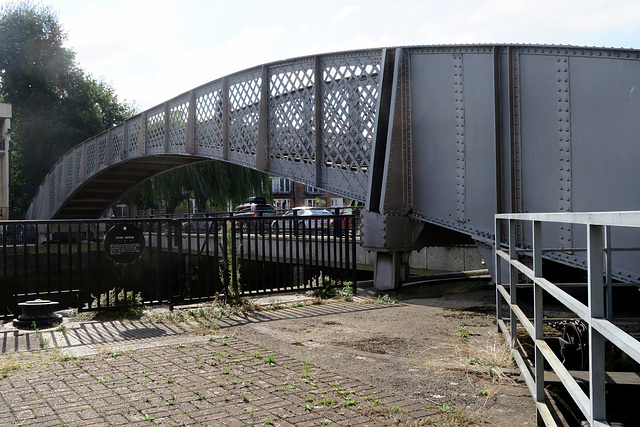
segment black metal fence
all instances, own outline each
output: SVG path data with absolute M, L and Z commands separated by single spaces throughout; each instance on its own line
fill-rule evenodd
M 76 307 L 81 311 L 122 307 L 133 303 L 178 305 L 221 298 L 313 289 L 329 286 L 342 286 L 351 281 L 354 292 L 357 284 L 355 251 L 360 217 L 356 215 L 310 216 L 238 217 L 223 215 L 199 218 L 154 218 L 48 221 L 0 221 L 0 320 L 18 316 L 18 303 L 39 298 L 61 302 L 60 306 Z M 143 243 L 137 248 L 139 257 L 131 262 L 120 262 L 119 252 L 128 245 L 109 244 L 110 232 L 123 224 L 127 230 L 137 230 Z

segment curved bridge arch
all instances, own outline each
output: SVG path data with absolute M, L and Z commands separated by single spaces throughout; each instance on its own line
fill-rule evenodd
M 97 218 L 127 190 L 153 176 L 169 169 L 204 160 L 220 160 L 278 175 L 363 202 L 368 188 L 368 173 L 376 114 L 376 108 L 382 50 L 367 50 L 302 58 L 255 67 L 206 84 L 133 117 L 125 122 L 82 143 L 65 154 L 50 171 L 40 186 L 27 215 L 31 219 Z
M 398 255 L 427 245 L 440 237 L 443 229 L 461 233 L 489 249 L 494 243 L 494 214 L 503 213 L 640 210 L 639 170 L 640 100 L 640 50 L 524 45 L 468 46 L 423 46 L 356 51 L 306 57 L 262 65 L 213 81 L 151 109 L 71 149 L 46 176 L 29 211 L 29 219 L 94 217 L 100 215 L 129 186 L 163 170 L 196 161 L 212 159 L 234 163 L 304 183 L 368 203 L 363 218 L 362 245 L 380 255 L 379 264 L 389 262 L 388 272 L 396 272 L 405 259 Z M 633 255 L 620 255 L 616 267 L 618 278 L 640 282 L 639 260 Z M 562 249 L 567 242 L 580 245 L 571 226 L 550 231 L 546 240 Z M 585 256 L 558 252 L 548 257 L 582 269 L 586 264 Z M 636 231 L 614 236 L 617 246 L 633 247 L 640 236 Z M 517 239 L 525 247 L 531 240 L 531 230 L 519 229 Z M 390 278 L 391 287 L 399 283 L 396 276 Z

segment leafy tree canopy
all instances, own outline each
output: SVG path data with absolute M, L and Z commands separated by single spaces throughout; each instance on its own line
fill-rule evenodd
M 12 120 L 11 175 L 11 196 L 15 216 L 24 213 L 42 179 L 60 157 L 71 148 L 86 139 L 124 120 L 135 112 L 133 107 L 119 102 L 111 87 L 87 74 L 76 65 L 74 52 L 64 47 L 66 35 L 50 7 L 23 1 L 0 6 L 0 92 L 3 102 L 12 104 L 13 116 Z
M 27 209 L 38 187 L 48 172 L 67 151 L 83 141 L 121 122 L 136 113 L 133 107 L 119 101 L 112 87 L 87 74 L 76 65 L 74 52 L 64 46 L 66 35 L 59 22 L 57 15 L 50 7 L 24 0 L 0 6 L 0 101 L 12 104 L 11 195 L 14 217 L 21 216 Z M 248 195 L 270 192 L 267 174 L 219 162 L 205 162 L 160 175 L 129 193 L 125 200 L 143 207 L 155 206 L 156 201 L 163 201 L 171 212 L 184 199 L 183 192 L 188 191 L 194 196 L 200 209 L 213 206 L 224 207 L 228 201 L 236 203 Z
M 246 197 L 253 195 L 270 195 L 271 191 L 270 180 L 268 175 L 254 170 L 233 164 L 215 161 L 205 161 L 191 165 L 172 170 L 155 177 L 143 185 L 131 191 L 123 198 L 124 202 L 137 205 L 144 209 L 151 208 L 155 209 L 159 207 L 155 202 L 162 201 L 166 207 L 167 214 L 172 214 L 177 206 L 184 201 L 184 192 L 188 193 L 190 198 L 195 198 L 197 209 L 203 212 L 215 208 L 225 210 L 228 202 L 234 205 L 241 203 Z

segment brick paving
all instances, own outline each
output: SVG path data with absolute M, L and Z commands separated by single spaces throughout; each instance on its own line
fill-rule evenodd
M 386 390 L 376 390 L 370 385 L 307 364 L 302 356 L 298 359 L 274 353 L 219 331 L 206 335 L 197 335 L 186 325 L 135 322 L 85 322 L 61 330 L 32 333 L 5 330 L 0 383 L 0 425 L 76 426 L 153 425 L 175 425 L 240 426 L 255 425 L 296 426 L 349 425 L 356 426 L 423 425 L 444 415 L 437 410 L 404 398 Z M 309 313 L 327 308 L 309 307 Z M 270 315 L 275 316 L 287 315 L 284 310 Z M 345 309 L 337 305 L 329 310 Z M 234 321 L 246 324 L 247 319 Z

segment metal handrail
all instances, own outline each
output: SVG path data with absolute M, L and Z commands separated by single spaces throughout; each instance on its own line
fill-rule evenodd
M 546 361 L 558 377 L 580 410 L 592 426 L 606 425 L 605 364 L 604 344 L 607 340 L 640 364 L 640 343 L 610 321 L 612 304 L 611 254 L 620 248 L 612 248 L 611 227 L 640 227 L 640 211 L 618 212 L 552 213 L 522 214 L 499 214 L 495 216 L 495 243 L 496 313 L 499 330 L 503 332 L 512 349 L 512 353 L 536 402 L 538 420 L 547 425 L 556 425 L 551 414 L 544 392 L 545 380 L 544 366 Z M 545 223 L 581 224 L 586 226 L 588 294 L 588 303 L 584 304 L 555 284 L 544 278 L 542 273 L 543 251 L 542 245 L 543 227 Z M 544 315 L 543 294 L 550 295 L 579 317 L 588 328 L 589 382 L 589 393 L 585 393 L 545 340 L 543 331 Z M 522 326 L 526 333 L 535 344 L 535 358 L 532 374 L 516 347 L 518 336 L 518 325 Z M 517 229 L 521 223 L 530 223 L 532 234 L 532 251 L 528 254 L 532 267 L 518 258 L 523 255 L 517 244 Z M 519 306 L 517 291 L 523 284 L 521 278 L 527 280 L 533 289 L 534 302 L 533 321 L 524 314 Z M 502 312 L 502 306 L 504 302 L 509 306 L 508 325 Z M 506 244 L 500 233 L 507 229 Z M 628 252 L 633 248 L 621 248 Z M 502 227 L 503 222 L 507 223 L 507 227 Z

